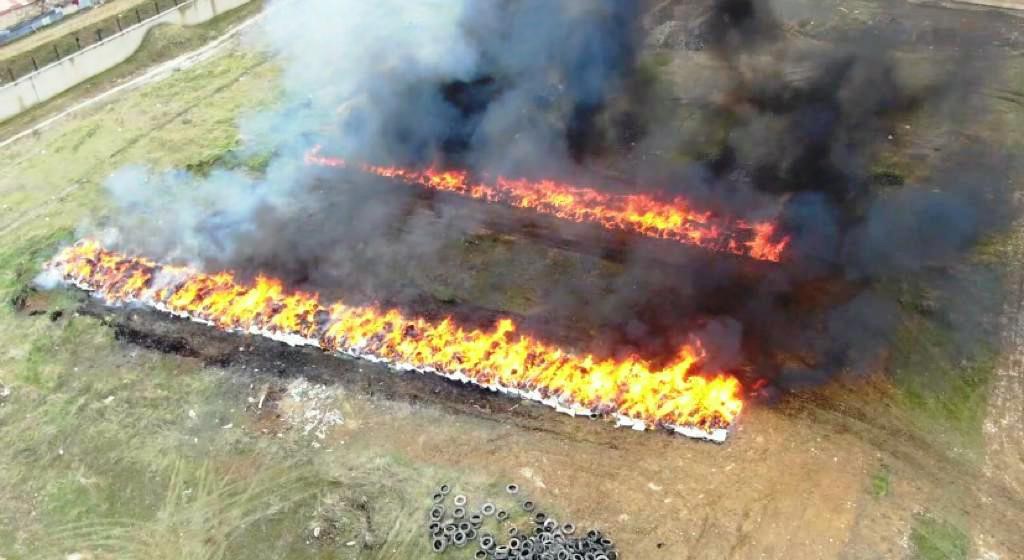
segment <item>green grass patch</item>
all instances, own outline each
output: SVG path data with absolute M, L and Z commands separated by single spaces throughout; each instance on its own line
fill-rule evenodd
M 906 181 L 902 174 L 896 170 L 882 168 L 874 170 L 870 175 L 872 184 L 882 187 L 896 187 L 903 186 Z
M 246 385 L 227 383 L 215 376 L 198 374 L 195 365 L 173 357 L 137 350 L 127 352 L 98 319 L 72 315 L 60 321 L 22 315 L 6 317 L 0 330 L 0 342 L 8 352 L 0 377 L 13 391 L 0 411 L 0 440 L 6 442 L 0 454 L 0 492 L 6 504 L 29 503 L 34 515 L 0 514 L 0 524 L 19 527 L 16 540 L 0 543 L 0 555 L 20 559 L 18 545 L 31 554 L 23 557 L 63 557 L 73 552 L 92 553 L 102 557 L 207 559 L 237 557 L 232 551 L 239 546 L 247 549 L 242 557 L 256 553 L 239 536 L 259 526 L 280 541 L 281 531 L 270 531 L 277 521 L 294 526 L 293 507 L 307 507 L 321 486 L 309 464 L 288 455 L 288 444 L 266 447 L 259 438 L 225 425 L 241 425 L 240 409 Z
M 1011 230 L 994 235 L 991 235 L 981 240 L 974 250 L 974 258 L 975 262 L 982 266 L 997 267 L 1004 266 L 1014 258 L 1013 244 L 1018 234 L 1016 231 Z
M 17 294 L 22 291 L 33 278 L 40 273 L 42 263 L 53 256 L 58 246 L 71 240 L 74 232 L 67 228 L 60 228 L 21 240 L 15 244 L 7 247 L 0 245 L 0 300 L 12 305 Z
M 272 152 L 267 151 L 254 154 L 250 154 L 246 156 L 236 156 L 235 160 L 228 163 L 233 163 L 235 168 L 239 168 L 247 170 L 252 173 L 258 175 L 264 175 L 266 172 L 274 156 Z
M 966 451 L 968 457 L 976 458 L 983 445 L 983 425 L 990 382 L 994 375 L 1000 349 L 999 326 L 995 319 L 1002 313 L 1003 299 L 1002 264 L 988 263 L 982 257 L 972 257 L 970 261 L 952 269 L 931 272 L 912 278 L 880 285 L 876 288 L 901 306 L 901 322 L 891 344 L 888 370 L 896 390 L 895 401 L 908 416 L 908 421 L 915 430 L 939 448 Z
M 870 484 L 871 494 L 877 498 L 889 496 L 891 492 L 891 472 L 888 466 L 883 464 L 870 476 Z
M 186 165 L 184 170 L 201 177 L 206 177 L 213 171 L 219 169 L 235 170 L 245 172 L 251 175 L 260 176 L 264 175 L 273 157 L 273 151 L 259 152 L 252 154 L 239 150 L 239 144 L 237 138 L 221 146 L 212 146 L 208 151 L 208 155 Z
M 657 68 L 663 68 L 671 64 L 674 60 L 673 51 L 659 50 L 648 56 L 642 62 L 647 63 Z
M 919 428 L 926 432 L 943 438 L 951 437 L 959 443 L 978 449 L 982 444 L 981 430 L 987 399 L 987 389 L 996 364 L 996 350 L 994 346 L 976 349 L 972 355 L 963 355 L 957 348 L 953 333 L 936 322 L 918 315 L 912 315 L 905 321 L 894 342 L 891 372 L 905 408 L 911 412 Z
M 964 560 L 968 559 L 969 539 L 966 533 L 958 527 L 948 522 L 938 519 L 926 514 L 920 514 L 915 516 L 910 538 L 914 560 Z

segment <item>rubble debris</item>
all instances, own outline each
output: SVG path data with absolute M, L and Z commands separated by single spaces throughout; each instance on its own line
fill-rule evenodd
M 290 424 L 302 430 L 303 435 L 313 436 L 318 440 L 326 440 L 327 433 L 330 428 L 343 424 L 344 420 L 340 411 L 331 406 L 336 396 L 335 392 L 325 385 L 311 383 L 303 378 L 299 378 L 288 385 L 285 395 L 287 399 L 277 404 L 284 410 L 283 418 Z

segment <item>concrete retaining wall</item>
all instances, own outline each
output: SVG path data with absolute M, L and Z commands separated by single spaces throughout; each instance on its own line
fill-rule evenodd
M 12 83 L 0 88 L 0 122 L 49 99 L 125 61 L 138 49 L 149 30 L 160 24 L 193 25 L 203 23 L 222 13 L 246 4 L 250 0 L 191 0 L 171 9 L 39 70 Z

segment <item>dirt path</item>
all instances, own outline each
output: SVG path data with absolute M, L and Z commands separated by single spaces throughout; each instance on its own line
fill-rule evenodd
M 1024 267 L 1016 266 L 1008 280 L 1010 293 L 1005 307 L 1003 344 L 1005 351 L 995 375 L 990 391 L 988 412 L 984 425 L 985 455 L 983 470 L 985 476 L 994 484 L 1002 488 L 1013 498 L 1024 498 Z M 1013 558 L 1013 552 L 1005 550 L 990 537 L 982 525 L 974 529 L 977 558 L 985 560 Z M 1020 231 L 1013 243 L 1012 258 L 1018 264 L 1024 256 L 1024 231 Z
M 1015 14 L 1024 15 L 1024 0 L 908 0 L 912 3 L 926 5 L 934 5 L 954 9 L 987 9 L 1004 10 L 1008 13 Z
M 986 458 L 985 475 L 998 479 L 1019 496 L 1024 496 L 1024 269 L 1015 272 L 1012 299 L 1007 305 L 1005 320 L 1006 324 L 1005 344 L 1007 351 L 999 367 L 991 390 L 988 414 L 985 424 Z M 1017 246 L 1018 258 L 1024 253 L 1024 239 L 1020 239 Z
M 1009 9 L 1024 9 L 1024 0 L 955 0 L 955 3 L 970 4 Z

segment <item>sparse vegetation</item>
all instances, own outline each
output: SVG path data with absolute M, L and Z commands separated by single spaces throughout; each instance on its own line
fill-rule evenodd
M 333 402 L 346 420 L 319 441 L 283 424 L 263 433 L 253 410 L 262 397 L 259 386 L 283 382 L 270 374 L 151 351 L 120 341 L 104 319 L 74 313 L 84 295 L 72 290 L 37 293 L 26 287 L 55 248 L 111 212 L 103 181 L 123 164 L 192 170 L 201 175 L 220 165 L 259 175 L 265 171 L 272 154 L 240 152 L 238 116 L 276 101 L 277 68 L 260 54 L 235 50 L 88 110 L 0 151 L 0 346 L 0 557 L 10 560 L 49 558 L 203 560 L 236 558 L 331 559 L 416 559 L 426 557 L 421 521 L 433 486 L 444 480 L 477 495 L 499 495 L 509 479 L 587 523 L 609 527 L 635 558 L 758 556 L 768 545 L 776 555 L 829 557 L 834 543 L 861 546 L 851 528 L 901 531 L 890 542 L 909 542 L 915 560 L 965 559 L 971 547 L 970 526 L 946 514 L 993 490 L 976 487 L 986 393 L 995 362 L 995 343 L 967 355 L 936 309 L 939 291 L 923 285 L 894 286 L 906 315 L 892 356 L 892 376 L 862 379 L 801 396 L 812 404 L 790 410 L 753 406 L 736 440 L 720 447 L 631 432 L 560 416 L 508 400 L 536 429 L 508 423 L 498 410 L 475 410 L 465 414 L 374 398 L 376 385 L 348 393 L 332 387 Z M 588 279 L 615 275 L 617 265 L 549 251 L 496 236 L 478 235 L 441 250 L 439 260 L 468 263 L 469 271 L 433 270 L 394 282 L 440 298 L 514 312 L 530 312 L 544 277 L 571 275 Z M 153 64 L 200 44 L 248 16 L 238 11 L 200 29 L 158 28 L 132 61 L 0 127 L 5 136 Z M 694 107 L 684 126 L 702 148 L 714 153 L 723 128 Z M 879 182 L 913 181 L 916 173 L 896 161 L 877 168 Z M 1017 532 L 1016 520 L 978 506 L 977 513 L 1005 536 Z M 1005 239 L 994 239 L 982 249 L 980 266 L 1006 263 Z M 801 542 L 776 540 L 792 519 L 803 530 Z M 938 476 L 921 465 L 945 471 L 950 448 L 968 459 Z M 40 313 L 26 312 L 11 304 L 20 295 Z M 277 363 L 274 375 L 296 375 L 291 363 Z M 663 72 L 672 62 L 656 55 L 650 67 Z M 864 543 L 863 557 L 892 557 Z M 664 518 L 693 531 L 663 531 Z M 925 503 L 930 514 L 914 514 Z
M 237 150 L 238 146 L 237 139 L 233 141 L 225 139 L 227 144 L 220 146 L 210 146 L 208 151 L 209 155 L 197 161 L 191 162 L 185 166 L 185 170 L 198 176 L 205 177 L 215 169 L 230 169 L 242 171 L 257 176 L 263 176 L 273 157 L 273 152 L 244 153 Z
M 657 51 L 650 56 L 649 59 L 650 64 L 657 68 L 662 68 L 669 65 L 673 60 L 672 53 L 667 51 Z
M 894 187 L 903 186 L 905 183 L 905 179 L 899 172 L 888 169 L 879 169 L 871 174 L 871 180 L 873 184 L 883 187 Z
M 919 514 L 915 516 L 910 539 L 913 548 L 914 560 L 964 560 L 968 559 L 969 539 L 963 530 L 949 523 L 935 518 L 927 514 Z
M 61 243 L 71 241 L 73 233 L 69 228 L 57 228 L 21 240 L 10 246 L 0 246 L 0 301 L 11 303 L 12 298 L 21 290 L 39 273 L 41 264 L 47 259 L 51 257 L 57 246 Z
M 888 496 L 891 491 L 891 475 L 890 468 L 884 464 L 878 467 L 871 476 L 870 480 L 871 492 L 874 497 L 879 498 Z
M 891 371 L 904 406 L 913 413 L 918 429 L 941 442 L 955 446 L 966 445 L 978 450 L 982 446 L 981 430 L 984 417 L 988 385 L 995 367 L 996 349 L 991 340 L 977 342 L 978 346 L 965 350 L 955 338 L 957 333 L 933 318 L 911 313 L 906 319 L 896 338 L 891 365 Z M 930 304 L 916 302 L 915 306 Z

